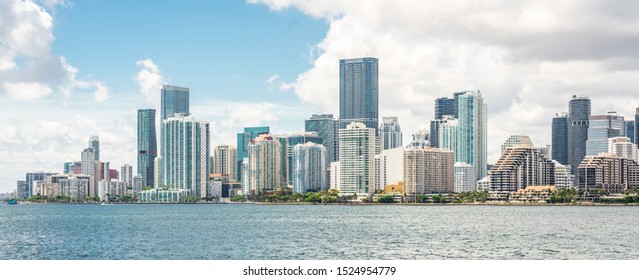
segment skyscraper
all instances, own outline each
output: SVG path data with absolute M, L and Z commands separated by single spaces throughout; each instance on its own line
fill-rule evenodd
M 293 163 L 294 159 L 293 153 L 294 147 L 298 144 L 305 144 L 309 142 L 317 144 L 323 145 L 323 139 L 315 132 L 305 132 L 303 133 L 296 133 L 284 136 L 287 140 L 281 144 L 286 147 L 284 150 L 286 158 L 286 172 L 285 176 L 287 179 L 287 184 L 293 185 L 294 175 Z M 328 163 L 326 163 L 328 168 Z
M 95 154 L 92 148 L 85 148 L 81 153 L 81 168 L 82 174 L 92 177 L 90 179 L 90 187 L 88 193 L 89 196 L 93 196 L 97 195 L 97 181 L 96 162 L 94 159 Z
M 209 167 L 210 148 L 209 135 L 210 132 L 209 123 L 204 121 L 199 121 L 192 117 L 178 113 L 162 121 L 162 133 L 161 150 L 163 170 L 162 174 L 164 178 L 161 183 L 175 189 L 185 189 L 189 190 L 191 195 L 203 197 L 206 195 L 206 189 Z
M 557 114 L 552 120 L 552 159 L 557 161 L 564 166 L 569 164 L 568 158 L 569 152 L 568 146 L 569 124 L 569 120 L 568 113 L 562 112 Z
M 280 142 L 267 134 L 261 134 L 248 144 L 248 167 L 247 165 L 248 177 L 248 190 L 250 195 L 259 195 L 266 191 L 272 191 L 282 186 L 281 156 L 282 150 L 282 146 Z
M 161 90 L 161 110 L 162 120 L 164 120 L 176 113 L 181 113 L 185 115 L 190 115 L 189 96 L 189 88 L 167 85 L 163 85 L 163 87 Z
M 438 139 L 438 148 L 444 149 L 455 152 L 455 162 L 465 162 L 465 160 L 461 158 L 462 153 L 457 150 L 460 149 L 465 149 L 465 147 L 459 147 L 457 143 L 458 143 L 459 133 L 459 121 L 451 115 L 445 115 L 442 119 L 438 120 L 438 133 L 437 131 Z
M 634 117 L 634 125 L 635 123 L 634 132 L 635 130 L 634 137 L 634 143 L 639 145 L 639 108 L 636 108 L 636 113 Z
M 386 150 L 396 148 L 402 146 L 402 134 L 400 126 L 398 122 L 398 117 L 382 117 L 382 124 L 380 128 L 380 135 L 382 139 L 383 145 L 383 149 Z
M 633 160 L 639 163 L 639 152 L 637 148 L 637 145 L 632 143 L 628 137 L 614 137 L 608 139 L 608 153 L 613 154 L 619 157 L 626 158 Z
M 242 177 L 242 163 L 244 158 L 248 157 L 248 146 L 251 141 L 256 138 L 260 135 L 265 134 L 269 134 L 271 129 L 267 126 L 264 127 L 250 127 L 244 128 L 244 133 L 237 133 L 237 146 L 236 144 L 237 151 L 237 173 L 238 173 L 237 177 L 239 181 Z
M 94 159 L 95 161 L 99 161 L 100 159 L 100 144 L 99 137 L 95 135 L 90 137 L 88 147 L 92 149 L 94 154 Z
M 590 117 L 589 125 L 587 134 L 586 149 L 586 156 L 595 156 L 599 154 L 608 152 L 608 139 L 614 137 L 623 136 L 624 130 L 624 120 L 622 116 L 618 116 L 615 112 L 609 112 L 605 115 L 594 115 Z
M 323 145 L 310 142 L 303 144 L 297 144 L 293 149 L 293 170 L 292 174 L 293 180 L 293 190 L 297 193 L 305 193 L 309 191 L 315 191 L 326 190 L 328 187 L 327 169 L 329 164 L 327 150 Z
M 637 144 L 633 141 L 635 141 L 635 121 L 633 120 L 626 120 L 625 123 L 625 127 L 624 136 L 628 137 L 629 138 L 631 142 Z
M 441 98 L 437 98 L 435 101 L 435 118 L 433 119 L 440 119 L 445 115 L 451 115 L 456 117 L 457 115 L 457 99 L 455 98 L 451 98 L 443 97 Z
M 238 181 L 237 174 L 237 153 L 235 145 L 217 145 L 214 150 L 213 171 L 214 174 L 228 174 L 231 181 Z
M 577 172 L 578 168 L 577 168 L 585 156 L 586 154 L 586 142 L 588 138 L 588 133 L 589 121 L 591 113 L 591 102 L 588 96 L 581 96 L 573 95 L 571 100 L 569 102 L 569 112 L 568 149 L 569 147 L 568 161 L 572 168 L 573 172 Z
M 378 79 L 378 58 L 366 57 L 363 58 L 347 59 L 339 60 L 340 72 L 340 117 L 340 128 L 342 129 L 352 122 L 359 122 L 364 123 L 366 127 L 374 129 L 378 135 L 377 129 L 379 128 L 379 109 L 378 98 L 379 94 Z
M 355 195 L 360 199 L 369 197 L 374 192 L 375 178 L 375 152 L 376 142 L 375 129 L 366 127 L 363 123 L 353 122 L 344 129 L 339 129 L 339 161 L 340 165 L 339 176 L 339 190 L 341 196 Z
M 458 146 L 456 158 L 458 162 L 465 162 L 474 166 L 477 170 L 478 180 L 486 176 L 487 172 L 487 106 L 480 92 L 481 91 L 468 91 L 458 96 L 458 111 L 459 131 L 457 145 Z
M 409 148 L 404 151 L 404 191 L 407 201 L 412 202 L 416 202 L 416 196 L 420 194 L 445 193 L 449 193 L 454 191 L 454 155 L 452 151 L 448 150 L 426 147 L 428 148 Z
M 127 187 L 132 186 L 133 186 L 133 170 L 131 165 L 129 164 L 125 164 L 121 166 L 120 177 L 120 181 L 124 182 Z
M 155 109 L 138 109 L 138 121 L 137 125 L 138 130 L 137 141 L 138 153 L 137 172 L 142 178 L 142 186 L 154 187 L 155 182 L 154 177 L 154 161 L 157 156 L 157 147 L 155 115 L 156 111 Z
M 333 114 L 313 114 L 310 119 L 305 120 L 305 132 L 316 132 L 318 136 L 322 138 L 322 143 L 327 150 L 329 161 L 330 162 L 338 161 L 339 152 L 338 143 L 338 134 L 339 122 L 333 118 Z

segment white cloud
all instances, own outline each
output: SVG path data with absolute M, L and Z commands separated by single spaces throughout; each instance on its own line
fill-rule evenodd
M 421 127 L 426 127 L 433 116 L 434 98 L 449 96 L 456 90 L 481 89 L 489 109 L 489 163 L 498 159 L 501 144 L 512 134 L 529 134 L 536 145 L 550 144 L 550 124 L 555 112 L 566 111 L 569 99 L 573 93 L 589 93 L 593 102 L 593 114 L 601 114 L 612 108 L 629 117 L 634 114 L 634 108 L 639 106 L 639 85 L 635 81 L 639 73 L 639 40 L 639 19 L 633 11 L 639 10 L 639 2 L 580 1 L 535 1 L 523 2 L 501 1 L 457 1 L 452 3 L 437 1 L 356 1 L 250 0 L 249 3 L 263 3 L 276 12 L 293 7 L 312 17 L 324 19 L 330 24 L 326 37 L 310 50 L 315 53 L 312 67 L 299 75 L 293 83 L 281 83 L 282 90 L 293 89 L 301 101 L 312 106 L 319 112 L 338 112 L 338 59 L 371 56 L 379 58 L 380 100 L 380 116 L 397 115 L 407 139 Z
M 75 90 L 84 91 L 94 89 L 96 101 L 101 102 L 108 99 L 108 88 L 103 82 L 89 79 L 80 79 L 76 77 L 78 70 L 67 62 L 64 57 L 55 55 L 51 49 L 55 38 L 52 31 L 54 19 L 46 10 L 31 0 L 24 1 L 0 1 L 0 79 L 3 85 L 0 89 L 0 95 L 9 99 L 26 101 L 38 99 L 49 96 L 57 90 L 68 98 Z M 64 1 L 53 0 L 43 2 L 48 7 L 52 9 L 59 5 L 65 5 Z M 19 88 L 19 93 L 14 91 Z
M 136 64 L 142 68 L 133 78 L 137 84 L 141 93 L 143 93 L 145 97 L 147 102 L 157 108 L 159 108 L 160 102 L 160 93 L 162 86 L 164 82 L 164 78 L 161 73 L 158 66 L 154 63 L 152 59 L 148 58 L 146 59 L 137 61 Z

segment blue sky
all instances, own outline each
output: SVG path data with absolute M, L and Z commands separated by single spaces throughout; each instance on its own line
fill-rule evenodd
M 61 171 L 64 160 L 78 160 L 91 135 L 100 135 L 102 158 L 116 168 L 125 163 L 136 165 L 136 108 L 157 107 L 162 82 L 191 88 L 191 111 L 195 117 L 211 122 L 213 145 L 234 143 L 236 133 L 246 126 L 269 125 L 275 134 L 303 131 L 303 120 L 314 113 L 338 113 L 338 59 L 368 56 L 379 58 L 380 117 L 397 115 L 407 144 L 412 133 L 427 126 L 433 115 L 433 99 L 464 90 L 481 90 L 488 107 L 488 163 L 494 163 L 499 157 L 501 144 L 511 135 L 528 135 L 536 146 L 550 145 L 550 124 L 555 113 L 568 111 L 567 105 L 573 93 L 591 96 L 593 115 L 612 110 L 631 120 L 639 103 L 639 47 L 639 2 L 633 1 L 488 1 L 461 0 L 454 3 L 422 0 L 344 0 L 142 1 L 0 0 L 0 110 L 7 120 L 0 123 L 0 192 L 11 191 L 26 171 Z

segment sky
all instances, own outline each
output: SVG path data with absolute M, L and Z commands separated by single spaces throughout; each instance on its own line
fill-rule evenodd
M 192 116 L 212 123 L 212 145 L 234 144 L 236 133 L 246 126 L 269 125 L 273 133 L 282 134 L 303 131 L 305 119 L 314 113 L 338 113 L 338 59 L 370 56 L 379 58 L 380 116 L 398 116 L 407 145 L 411 134 L 427 126 L 433 118 L 434 99 L 465 90 L 481 90 L 488 107 L 488 162 L 498 160 L 501 144 L 512 134 L 528 135 L 536 146 L 550 145 L 550 124 L 555 113 L 567 111 L 568 102 L 573 94 L 591 96 L 593 114 L 604 114 L 611 109 L 631 120 L 639 103 L 639 1 L 420 1 L 278 0 L 220 1 L 134 1 L 0 0 L 0 110 L 6 118 L 0 125 L 0 192 L 13 191 L 26 172 L 43 171 L 61 172 L 64 161 L 78 160 L 91 135 L 99 135 L 101 142 L 101 159 L 117 169 L 126 163 L 136 166 L 136 109 L 158 108 L 162 83 L 190 87 Z

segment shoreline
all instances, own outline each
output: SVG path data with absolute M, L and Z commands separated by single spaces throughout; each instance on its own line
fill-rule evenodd
M 530 203 L 510 203 L 506 202 L 500 203 L 360 203 L 356 202 L 352 203 L 314 203 L 294 202 L 290 203 L 276 202 L 232 202 L 210 203 L 190 203 L 168 202 L 146 202 L 142 203 L 138 202 L 131 202 L 123 203 L 119 202 L 102 204 L 103 203 L 79 203 L 73 202 L 69 203 L 49 202 L 45 202 L 41 203 L 37 202 L 19 202 L 18 205 L 22 204 L 27 205 L 100 205 L 104 206 L 115 205 L 243 205 L 247 204 L 254 205 L 268 205 L 272 206 L 285 205 L 297 205 L 301 206 L 310 205 L 345 206 L 424 206 L 428 207 L 447 206 L 534 206 L 578 206 L 582 207 L 593 206 L 627 206 L 631 207 L 635 206 L 639 206 L 639 203 L 625 204 L 601 203 L 555 203 L 557 204 L 541 203 L 536 204 Z

